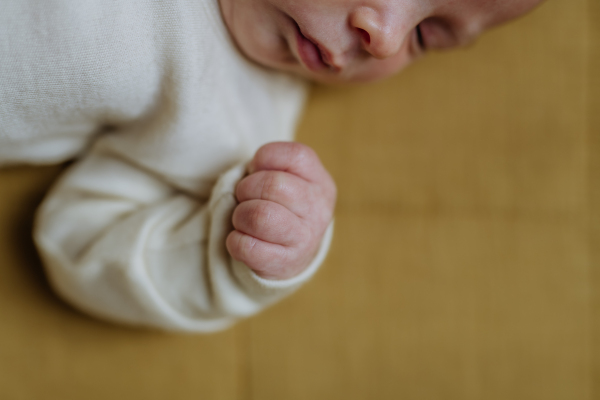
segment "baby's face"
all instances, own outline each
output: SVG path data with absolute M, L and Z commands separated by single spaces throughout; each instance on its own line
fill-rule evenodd
M 267 67 L 292 72 L 314 80 L 327 83 L 374 80 L 388 76 L 398 71 L 429 50 L 444 49 L 460 46 L 470 43 L 486 29 L 523 14 L 542 0 L 219 0 L 226 25 L 240 49 L 248 58 Z

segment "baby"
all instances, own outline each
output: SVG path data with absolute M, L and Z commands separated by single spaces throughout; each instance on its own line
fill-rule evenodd
M 312 149 L 290 141 L 306 94 L 306 79 L 327 83 L 366 81 L 388 77 L 428 51 L 467 45 L 486 29 L 531 10 L 539 0 L 139 0 L 5 0 L 0 3 L 0 165 L 53 163 L 77 159 L 54 187 L 38 211 L 34 237 L 52 285 L 61 296 L 80 309 L 104 319 L 171 330 L 208 332 L 226 328 L 238 319 L 253 314 L 296 289 L 313 275 L 326 255 L 332 233 L 332 217 L 336 194 L 335 184 Z

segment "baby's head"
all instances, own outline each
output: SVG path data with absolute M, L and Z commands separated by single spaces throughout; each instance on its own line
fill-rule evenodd
M 238 46 L 248 58 L 267 67 L 291 72 L 322 82 L 368 81 L 392 75 L 429 50 L 444 49 L 465 45 L 476 39 L 486 29 L 516 17 L 530 10 L 543 0 L 219 0 L 226 24 Z

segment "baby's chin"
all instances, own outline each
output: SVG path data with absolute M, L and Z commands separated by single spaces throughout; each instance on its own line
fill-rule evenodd
M 299 63 L 285 63 L 261 62 L 251 59 L 251 61 L 260 66 L 275 72 L 282 72 L 287 73 L 311 82 L 329 85 L 340 85 L 356 83 L 352 78 L 348 79 L 338 75 L 323 73 L 317 73 L 309 70 Z

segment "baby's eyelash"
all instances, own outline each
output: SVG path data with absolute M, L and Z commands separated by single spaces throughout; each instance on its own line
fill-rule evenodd
M 416 30 L 417 38 L 418 43 L 421 49 L 424 50 L 426 49 L 425 43 L 423 38 L 420 25 L 417 25 L 415 29 Z

